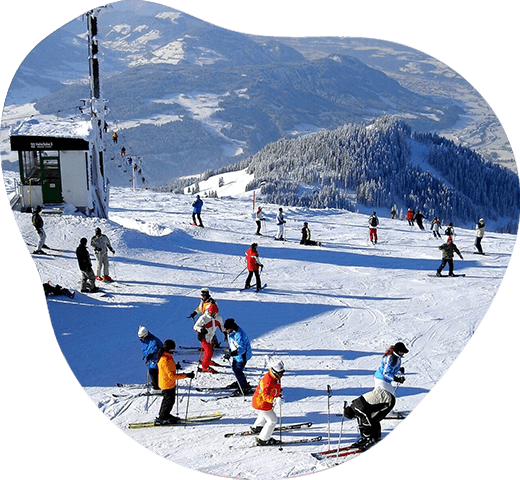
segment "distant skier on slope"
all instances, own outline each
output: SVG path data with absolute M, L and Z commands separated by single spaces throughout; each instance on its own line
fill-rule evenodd
M 113 281 L 109 274 L 108 250 L 110 250 L 114 255 L 115 251 L 111 245 L 109 238 L 101 232 L 101 228 L 97 227 L 95 230 L 95 235 L 92 237 L 91 242 L 97 262 L 96 271 L 96 279 L 98 280 L 111 282 Z M 101 276 L 102 269 L 104 274 L 105 275 Z
M 454 223 L 450 222 L 444 233 L 447 237 L 451 237 L 452 241 L 455 237 Z
M 244 289 L 247 289 L 251 287 L 251 281 L 254 274 L 256 281 L 256 290 L 259 291 L 262 287 L 260 275 L 260 271 L 263 267 L 263 265 L 259 260 L 259 254 L 257 250 L 258 244 L 256 243 L 252 243 L 246 254 L 247 269 L 249 273 L 246 279 Z
M 276 236 L 275 235 L 275 240 L 285 240 L 285 228 L 286 220 L 285 220 L 282 207 L 280 207 L 276 217 L 276 221 L 278 230 Z
M 394 204 L 392 207 L 391 212 L 391 219 L 395 219 L 397 216 L 398 210 L 397 205 Z
M 258 411 L 258 416 L 250 430 L 254 433 L 260 433 L 256 440 L 258 446 L 263 446 L 279 444 L 280 441 L 271 437 L 277 422 L 277 417 L 274 408 L 281 405 L 283 402 L 281 382 L 281 378 L 285 372 L 284 362 L 280 360 L 271 362 L 268 372 L 262 378 L 254 393 L 252 401 L 252 407 Z
M 414 219 L 420 229 L 423 230 L 425 229 L 423 223 L 423 221 L 425 218 L 421 211 L 418 211 L 415 215 Z
M 485 223 L 483 218 L 481 218 L 477 224 L 475 228 L 476 228 L 476 232 L 475 247 L 476 247 L 479 254 L 484 254 L 481 244 L 485 231 Z
M 255 233 L 257 235 L 261 235 L 261 230 L 262 222 L 265 221 L 265 216 L 263 212 L 261 207 L 259 206 L 255 215 L 255 220 L 257 227 L 257 229 Z
M 410 226 L 414 226 L 414 220 L 415 214 L 413 209 L 412 208 L 408 208 L 406 216 L 406 218 Z
M 304 222 L 303 227 L 301 233 L 302 233 L 302 237 L 300 243 L 300 244 L 307 245 L 317 246 L 321 246 L 321 242 L 311 240 L 311 234 L 310 230 L 308 226 L 308 222 Z
M 232 359 L 232 369 L 237 380 L 236 383 L 237 390 L 231 396 L 244 396 L 253 393 L 253 390 L 247 381 L 244 371 L 247 362 L 252 356 L 252 351 L 250 341 L 247 335 L 243 329 L 237 325 L 235 319 L 229 317 L 224 323 L 224 331 L 228 338 L 229 350 L 223 357 L 227 360 Z
M 379 368 L 374 375 L 374 390 L 355 399 L 351 404 L 344 407 L 344 416 L 351 419 L 356 419 L 361 437 L 351 446 L 363 452 L 381 440 L 381 422 L 390 412 L 395 405 L 395 390 L 392 386 L 392 381 L 400 384 L 405 382 L 404 369 L 401 365 L 401 357 L 409 351 L 402 342 L 398 342 L 385 352 Z
M 442 271 L 447 263 L 449 266 L 449 276 L 454 276 L 454 265 L 453 260 L 455 252 L 463 261 L 463 257 L 455 244 L 452 240 L 452 237 L 448 237 L 447 242 L 438 247 L 442 252 L 442 260 L 441 264 L 437 270 L 436 275 L 440 277 Z
M 368 220 L 369 232 L 369 237 L 370 241 L 374 244 L 377 244 L 378 239 L 377 232 L 377 228 L 379 224 L 379 220 L 375 211 L 374 211 L 372 215 L 370 216 Z
M 437 217 L 434 217 L 433 221 L 432 221 L 430 229 L 431 229 L 434 236 L 434 237 L 438 238 L 442 238 L 441 237 L 440 231 L 442 227 L 440 222 Z
M 201 215 L 203 204 L 203 202 L 199 195 L 197 195 L 196 200 L 192 203 L 193 209 L 192 215 L 193 225 L 196 226 L 204 227 L 204 226 L 201 219 Z M 199 223 L 197 224 L 197 219 Z
M 144 326 L 139 326 L 138 331 L 138 337 L 141 343 L 143 359 L 148 367 L 148 375 L 153 389 L 159 390 L 158 375 L 157 354 L 159 350 L 163 345 L 162 341 L 157 337 L 148 331 L 148 329 Z

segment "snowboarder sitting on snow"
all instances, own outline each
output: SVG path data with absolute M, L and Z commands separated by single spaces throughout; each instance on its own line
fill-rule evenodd
M 162 391 L 163 398 L 158 416 L 153 423 L 158 426 L 163 425 L 175 424 L 181 422 L 180 418 L 170 414 L 175 403 L 176 393 L 176 381 L 185 378 L 193 379 L 195 375 L 194 372 L 176 374 L 177 367 L 173 355 L 176 345 L 172 339 L 167 339 L 158 351 L 157 356 L 158 372 L 158 380 L 159 386 Z
M 399 384 L 404 383 L 404 369 L 401 365 L 401 357 L 409 351 L 402 342 L 397 342 L 395 345 L 389 348 L 383 357 L 380 367 L 374 374 L 374 383 L 375 385 L 373 390 L 355 399 L 350 406 L 345 401 L 344 416 L 351 419 L 356 418 L 361 438 L 351 446 L 357 448 L 361 451 L 365 451 L 376 443 L 381 439 L 381 420 L 385 418 L 395 405 L 395 391 L 392 386 L 391 382 L 393 381 Z
M 138 337 L 142 344 L 142 350 L 143 358 L 148 368 L 148 376 L 154 391 L 159 389 L 158 375 L 157 354 L 159 350 L 163 345 L 160 339 L 148 331 L 146 327 L 142 326 L 139 326 L 138 331 Z
M 192 218 L 194 227 L 195 226 L 197 226 L 197 218 L 199 223 L 198 226 L 203 227 L 203 224 L 201 218 L 201 214 L 203 203 L 203 202 L 200 197 L 200 195 L 197 195 L 196 200 L 192 203 L 193 209 Z
M 93 247 L 97 262 L 96 271 L 96 279 L 102 281 L 113 281 L 109 274 L 108 249 L 114 254 L 115 252 L 111 245 L 110 241 L 106 235 L 102 234 L 101 230 L 98 226 L 95 230 L 95 234 L 91 240 L 91 246 Z M 101 271 L 103 269 L 104 276 L 101 276 Z
M 95 284 L 95 275 L 92 269 L 92 264 L 90 258 L 90 254 L 87 248 L 87 238 L 80 238 L 80 243 L 76 250 L 76 254 L 80 271 L 81 271 L 81 292 L 96 292 L 100 290 Z
M 247 381 L 244 371 L 247 362 L 252 356 L 252 351 L 250 341 L 245 332 L 242 328 L 238 326 L 233 318 L 228 318 L 224 323 L 224 331 L 228 339 L 229 351 L 224 354 L 224 359 L 228 360 L 232 357 L 232 369 L 237 380 L 236 384 L 237 390 L 230 396 L 244 396 L 253 393 L 253 390 Z
M 453 260 L 455 252 L 463 261 L 463 257 L 457 247 L 452 241 L 452 237 L 448 237 L 447 242 L 438 247 L 442 252 L 442 262 L 437 270 L 436 275 L 440 277 L 442 271 L 447 263 L 449 266 L 449 276 L 454 276 L 454 265 Z
M 57 284 L 53 286 L 48 282 L 43 284 L 44 292 L 46 296 L 55 296 L 64 295 L 70 298 L 74 298 L 74 292 L 62 287 Z
M 482 238 L 484 237 L 485 227 L 485 223 L 483 218 L 481 218 L 476 226 L 476 233 L 475 246 L 480 254 L 484 254 L 481 244 Z
M 303 227 L 301 233 L 302 233 L 302 237 L 300 243 L 300 244 L 307 245 L 320 246 L 321 244 L 320 242 L 314 241 L 311 240 L 311 233 L 309 228 L 308 227 L 308 222 L 304 222 Z
M 43 208 L 39 205 L 37 205 L 34 210 L 31 220 L 33 225 L 35 228 L 39 238 L 36 250 L 32 254 L 44 254 L 43 250 L 42 250 L 45 245 L 46 235 L 43 226 L 44 226 L 44 222 L 40 214 Z
M 254 433 L 260 433 L 256 440 L 257 444 L 261 446 L 279 444 L 280 441 L 271 437 L 277 422 L 277 417 L 274 411 L 275 406 L 279 406 L 283 403 L 281 382 L 281 378 L 285 372 L 284 362 L 280 361 L 272 361 L 268 372 L 264 375 L 256 389 L 253 396 L 252 403 L 253 408 L 258 411 L 258 416 L 250 430 Z
M 259 260 L 259 255 L 257 249 L 257 243 L 253 243 L 247 251 L 246 254 L 247 269 L 249 273 L 246 279 L 244 290 L 251 287 L 251 282 L 253 275 L 255 275 L 256 283 L 256 290 L 259 291 L 262 286 L 261 284 L 260 271 L 263 267 Z
M 222 318 L 218 313 L 218 309 L 215 303 L 212 303 L 207 310 L 199 318 L 195 323 L 193 328 L 197 333 L 198 340 L 200 341 L 203 352 L 203 357 L 201 363 L 201 371 L 211 373 L 218 373 L 211 367 L 217 365 L 212 359 L 214 349 L 212 341 L 216 331 L 218 329 L 222 332 Z

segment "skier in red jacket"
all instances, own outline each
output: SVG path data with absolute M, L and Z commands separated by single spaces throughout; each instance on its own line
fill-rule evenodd
M 259 260 L 259 255 L 257 249 L 258 244 L 252 243 L 248 251 L 246 252 L 247 268 L 249 272 L 248 276 L 247 276 L 244 289 L 247 289 L 251 287 L 251 281 L 254 273 L 256 280 L 256 289 L 258 292 L 261 288 L 261 283 L 260 274 L 259 270 L 264 267 Z

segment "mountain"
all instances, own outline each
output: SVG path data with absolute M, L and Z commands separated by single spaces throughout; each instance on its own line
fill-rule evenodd
M 284 205 L 317 208 L 344 208 L 354 212 L 362 207 L 390 209 L 394 203 L 398 208 L 420 210 L 431 220 L 437 216 L 445 226 L 452 220 L 469 226 L 481 217 L 496 223 L 495 228 L 516 233 L 520 208 L 520 186 L 518 177 L 514 172 L 485 160 L 470 148 L 460 146 L 435 134 L 415 132 L 404 122 L 391 117 L 383 117 L 367 125 L 352 124 L 328 131 L 322 131 L 297 138 L 279 140 L 268 145 L 248 159 L 225 168 L 207 171 L 201 179 L 231 171 L 245 169 L 250 176 L 246 190 L 259 189 L 268 202 Z M 200 186 L 194 185 L 191 191 L 196 191 Z
M 144 2 L 123 1 L 112 4 L 99 18 L 99 31 L 103 96 L 108 99 L 108 127 L 119 134 L 120 144 L 108 146 L 108 173 L 113 185 L 124 185 L 128 180 L 118 151 L 123 144 L 128 155 L 140 160 L 148 185 L 164 184 L 168 178 L 219 167 L 247 157 L 275 140 L 339 126 L 352 122 L 364 122 L 384 114 L 393 114 L 407 119 L 414 129 L 421 131 L 453 130 L 465 112 L 465 107 L 454 99 L 435 94 L 414 92 L 378 68 L 374 68 L 343 52 L 310 58 L 277 38 L 259 39 L 220 28 L 161 5 Z M 36 109 L 42 113 L 69 115 L 82 109 L 81 99 L 88 98 L 85 28 L 81 18 L 71 22 L 45 39 L 25 60 L 8 93 L 6 104 L 36 101 Z

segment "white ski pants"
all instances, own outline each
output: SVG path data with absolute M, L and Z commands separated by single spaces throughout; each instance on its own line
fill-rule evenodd
M 258 410 L 258 415 L 253 427 L 263 427 L 260 433 L 258 438 L 261 440 L 266 441 L 271 437 L 274 430 L 276 426 L 277 420 L 277 416 L 272 409 L 266 411 L 262 410 Z
M 42 250 L 43 246 L 45 243 L 46 238 L 46 234 L 43 228 L 41 228 L 41 229 L 37 231 L 39 239 L 38 242 L 37 246 L 37 250 Z
M 284 224 L 280 224 L 276 226 L 278 227 L 278 229 L 276 237 L 278 239 L 284 239 Z
M 109 268 L 108 253 L 105 249 L 104 253 L 103 251 L 95 252 L 95 256 L 97 261 L 96 270 L 96 276 L 101 277 L 101 275 L 102 268 L 105 276 L 109 276 Z

